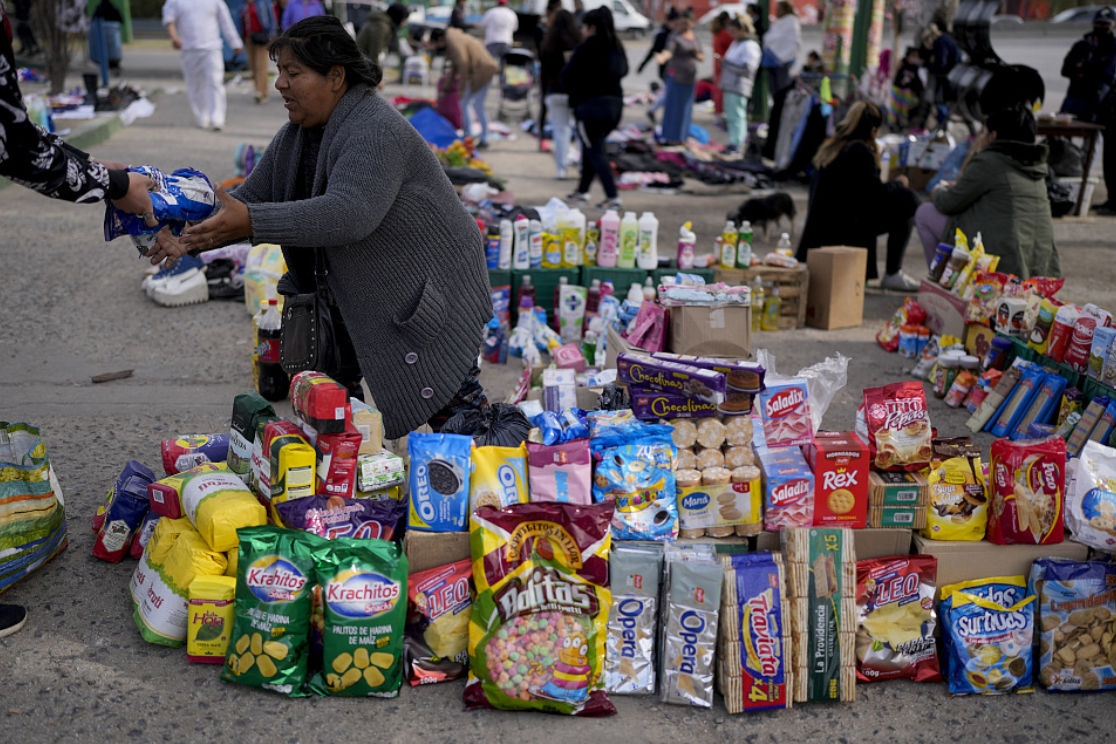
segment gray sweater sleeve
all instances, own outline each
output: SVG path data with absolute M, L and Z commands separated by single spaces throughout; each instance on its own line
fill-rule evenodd
M 388 129 L 375 130 L 369 126 L 361 132 L 334 143 L 328 152 L 322 152 L 319 157 L 328 159 L 326 188 L 323 194 L 305 200 L 290 202 L 248 202 L 254 241 L 304 247 L 331 247 L 348 245 L 362 239 L 377 228 L 399 192 L 404 175 L 406 149 L 398 146 L 392 133 Z M 266 171 L 260 175 L 268 181 L 272 175 Z

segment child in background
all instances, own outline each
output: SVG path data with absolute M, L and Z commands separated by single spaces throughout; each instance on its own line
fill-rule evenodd
M 921 106 L 925 86 L 921 77 L 922 57 L 917 47 L 907 47 L 904 57 L 898 66 L 892 86 L 890 104 L 888 108 L 889 127 L 896 130 L 904 130 L 915 127 L 919 122 L 918 112 Z

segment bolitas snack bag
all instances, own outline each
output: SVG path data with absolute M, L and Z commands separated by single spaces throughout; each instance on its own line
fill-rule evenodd
M 315 553 L 317 565 L 315 572 L 316 581 L 321 587 L 325 624 L 323 639 L 323 669 L 314 675 L 310 682 L 310 689 L 321 695 L 397 697 L 402 681 L 403 626 L 406 616 L 407 561 L 399 544 L 378 540 L 359 540 L 341 537 Z
M 241 528 L 234 621 L 222 680 L 282 693 L 294 697 L 305 696 L 315 554 L 329 542 L 309 533 L 268 526 Z
M 879 681 L 891 679 L 908 678 L 917 681 L 941 681 L 935 638 L 936 618 L 933 608 L 937 559 L 932 556 L 900 556 L 892 558 L 867 559 L 857 562 L 857 599 L 859 626 L 856 634 L 857 681 Z
M 474 582 L 478 593 L 471 617 L 469 643 L 470 673 L 463 697 L 468 710 L 487 707 L 509 710 L 536 710 L 569 715 L 598 716 L 616 713 L 601 687 L 606 651 L 606 625 L 612 601 L 609 583 L 610 524 L 614 510 L 611 503 L 583 507 L 548 503 L 530 503 L 499 510 L 484 506 L 476 512 L 471 537 Z

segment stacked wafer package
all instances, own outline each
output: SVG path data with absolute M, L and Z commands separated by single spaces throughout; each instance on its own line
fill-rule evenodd
M 730 714 L 792 707 L 794 670 L 790 667 L 792 642 L 783 561 L 779 553 L 753 553 L 721 556 L 724 579 L 721 600 L 721 617 L 717 658 L 717 684 Z
M 788 589 L 790 599 L 793 699 L 795 703 L 824 701 L 854 702 L 855 698 L 855 643 L 857 627 L 856 588 L 856 560 L 852 531 L 842 528 L 786 528 L 781 533 L 784 558 L 789 576 Z

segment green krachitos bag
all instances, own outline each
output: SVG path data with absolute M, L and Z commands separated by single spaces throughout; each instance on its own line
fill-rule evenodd
M 269 526 L 239 528 L 239 550 L 234 622 L 221 680 L 282 693 L 294 697 L 306 695 L 307 662 L 316 555 L 330 542 L 308 532 L 290 530 Z
M 339 538 L 317 553 L 316 581 L 321 587 L 324 621 L 322 670 L 314 675 L 310 683 L 311 690 L 322 695 L 394 697 L 398 695 L 402 680 L 401 658 L 407 607 L 407 586 L 408 564 L 398 544 L 382 540 Z

